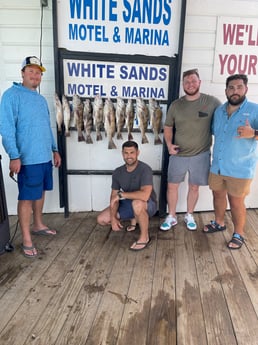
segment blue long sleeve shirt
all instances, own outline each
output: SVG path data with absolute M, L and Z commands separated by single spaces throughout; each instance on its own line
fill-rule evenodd
M 2 97 L 0 108 L 0 133 L 2 137 L 2 143 L 10 159 L 15 159 L 20 158 L 23 165 L 46 163 L 52 159 L 52 152 L 58 150 L 53 135 L 50 123 L 50 118 L 48 106 L 45 98 L 36 91 L 31 90 L 18 83 L 13 83 L 12 87 L 5 91 Z
M 225 176 L 229 176 L 237 178 L 244 178 L 249 179 L 254 177 L 257 160 L 257 142 L 255 138 L 239 138 L 237 130 L 238 126 L 244 126 L 247 118 L 253 129 L 258 129 L 258 104 L 252 103 L 245 100 L 238 109 L 229 117 L 227 113 L 227 103 L 217 108 L 214 115 L 212 129 L 215 141 L 213 149 L 213 158 L 211 168 L 211 172 L 215 174 L 220 174 Z

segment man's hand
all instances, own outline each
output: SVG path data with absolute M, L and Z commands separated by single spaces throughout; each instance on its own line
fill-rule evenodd
M 21 166 L 21 161 L 19 158 L 17 159 L 10 160 L 9 169 L 10 169 L 10 173 L 14 174 L 18 174 L 20 172 Z
M 54 152 L 53 153 L 54 166 L 58 168 L 59 167 L 61 166 L 61 158 L 60 154 L 56 151 Z
M 170 155 L 176 155 L 179 151 L 179 146 L 177 145 L 172 144 L 168 146 L 168 151 Z
M 238 132 L 237 138 L 253 138 L 254 136 L 254 129 L 251 127 L 249 122 L 247 118 L 244 126 L 239 126 L 237 129 L 237 134 Z
M 119 219 L 115 218 L 111 220 L 111 226 L 113 231 L 121 231 L 123 228 L 122 224 L 121 224 Z

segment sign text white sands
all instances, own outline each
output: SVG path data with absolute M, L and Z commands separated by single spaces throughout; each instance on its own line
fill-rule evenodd
M 158 100 L 168 100 L 169 65 L 144 64 L 134 63 L 123 63 L 99 61 L 76 60 L 70 59 L 63 59 L 64 79 L 64 92 L 67 96 L 71 96 L 77 94 L 82 97 L 93 97 L 99 94 L 103 98 L 112 98 L 121 97 L 125 99 L 140 97 L 144 99 L 154 98 Z
M 58 47 L 67 49 L 73 51 L 83 51 L 101 53 L 128 54 L 138 54 L 154 56 L 172 56 L 178 52 L 178 41 L 180 22 L 181 0 L 72 0 L 58 0 L 57 5 L 58 27 Z

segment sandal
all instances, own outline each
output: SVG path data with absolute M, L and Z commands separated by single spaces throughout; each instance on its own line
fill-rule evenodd
M 21 246 L 24 256 L 28 258 L 35 258 L 37 255 L 37 251 L 34 245 L 30 246 L 26 246 L 22 244 Z
M 227 247 L 232 250 L 239 249 L 241 248 L 244 242 L 244 238 L 239 234 L 237 233 L 233 233 L 232 239 L 228 242 Z M 230 246 L 230 244 L 234 244 L 236 246 Z
M 210 224 L 205 225 L 203 231 L 205 233 L 212 233 L 226 230 L 226 226 L 225 225 L 223 226 L 219 225 L 216 221 L 211 220 L 210 223 Z
M 133 244 L 129 249 L 133 251 L 140 251 L 144 249 L 150 244 L 151 240 L 151 238 L 146 242 L 137 242 L 137 241 L 133 243 Z M 137 246 L 142 246 L 139 248 L 137 248 Z
M 127 226 L 126 229 L 127 232 L 135 231 L 137 226 L 137 224 L 131 224 Z

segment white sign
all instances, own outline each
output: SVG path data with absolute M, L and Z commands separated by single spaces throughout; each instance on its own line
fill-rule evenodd
M 178 52 L 178 47 L 180 23 L 181 0 L 93 0 L 89 1 L 83 0 L 57 0 L 58 42 L 58 48 L 64 48 L 71 51 L 76 51 L 100 53 L 125 54 L 139 54 L 153 56 L 166 56 L 171 57 Z
M 140 97 L 144 99 L 154 98 L 157 100 L 168 100 L 169 65 L 144 64 L 108 62 L 102 61 L 91 61 L 83 60 L 63 59 L 64 79 L 64 92 L 67 97 L 76 94 L 84 98 L 91 97 L 98 95 L 105 98 L 114 98 L 121 97 L 125 99 Z
M 213 77 L 213 81 L 218 82 L 224 82 L 227 76 L 234 74 L 244 74 L 248 75 L 249 82 L 257 82 L 258 68 L 258 24 L 257 17 L 252 18 L 232 17 L 218 17 L 217 30 L 214 64 Z

